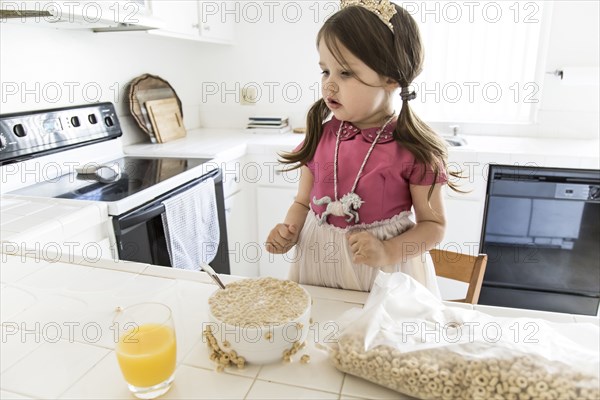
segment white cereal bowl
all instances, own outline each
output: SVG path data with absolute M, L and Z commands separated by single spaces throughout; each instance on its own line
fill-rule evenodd
M 311 303 L 309 292 L 302 288 L 308 297 L 308 304 L 302 315 L 295 319 L 281 324 L 266 325 L 250 324 L 245 326 L 233 325 L 223 322 L 216 318 L 209 306 L 209 316 L 212 333 L 221 349 L 228 352 L 232 350 L 245 359 L 247 363 L 256 364 L 266 364 L 284 360 L 284 351 L 292 349 L 295 343 L 302 344 L 307 338 L 310 327 Z

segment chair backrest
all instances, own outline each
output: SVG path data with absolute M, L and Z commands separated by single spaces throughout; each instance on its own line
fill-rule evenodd
M 481 254 L 475 256 L 443 250 L 433 249 L 429 251 L 431 256 L 437 276 L 468 283 L 469 285 L 465 299 L 453 300 L 454 301 L 473 304 L 477 304 L 480 293 L 487 262 L 487 254 Z

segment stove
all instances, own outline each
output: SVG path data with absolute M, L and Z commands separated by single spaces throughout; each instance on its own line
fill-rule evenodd
M 104 183 L 87 175 L 83 175 L 74 171 L 63 175 L 55 179 L 38 183 L 8 193 L 17 195 L 99 201 L 108 203 L 109 215 L 120 215 L 158 196 L 168 187 L 169 189 L 181 182 L 186 183 L 189 177 L 196 177 L 199 170 L 202 175 L 207 169 L 206 164 L 211 160 L 202 158 L 195 159 L 126 157 L 104 162 L 101 165 L 117 166 L 122 172 L 118 178 L 111 182 Z M 87 163 L 86 165 L 93 164 L 100 165 L 99 163 Z
M 205 158 L 130 157 L 123 154 L 121 141 L 122 131 L 113 103 L 99 103 L 64 108 L 0 115 L 0 170 L 2 182 L 1 194 L 105 202 L 112 220 L 120 259 L 170 266 L 169 255 L 162 220 L 165 209 L 163 201 L 193 187 L 209 178 L 214 180 L 220 232 L 219 249 L 214 262 L 210 263 L 217 272 L 229 274 L 229 264 L 221 172 L 216 164 Z M 108 168 L 116 172 L 110 180 L 86 172 L 99 167 Z

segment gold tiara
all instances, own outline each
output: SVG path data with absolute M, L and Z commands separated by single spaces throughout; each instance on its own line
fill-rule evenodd
M 392 17 L 396 14 L 397 10 L 393 4 L 391 4 L 390 0 L 341 0 L 341 9 L 351 6 L 359 6 L 364 8 L 368 10 L 378 16 L 389 28 L 394 33 L 394 29 L 392 23 L 390 22 Z

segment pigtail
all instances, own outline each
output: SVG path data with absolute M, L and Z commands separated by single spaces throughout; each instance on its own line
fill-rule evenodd
M 323 132 L 323 123 L 329 115 L 330 111 L 323 99 L 320 99 L 314 103 L 310 109 L 307 116 L 307 128 L 306 137 L 301 147 L 298 151 L 281 154 L 280 162 L 286 164 L 293 164 L 288 170 L 296 169 L 308 163 L 313 158 Z
M 393 133 L 394 139 L 400 143 L 412 153 L 417 161 L 422 163 L 433 170 L 434 180 L 428 193 L 428 199 L 432 195 L 434 187 L 442 169 L 446 170 L 448 175 L 455 178 L 461 177 L 460 173 L 448 171 L 447 166 L 448 153 L 446 144 L 436 133 L 413 112 L 407 100 L 403 100 L 402 106 L 395 129 Z M 449 179 L 448 186 L 453 190 L 460 192 L 456 184 Z M 426 171 L 424 168 L 422 178 L 425 176 Z
M 424 51 L 418 26 L 414 20 L 406 10 L 395 4 L 397 12 L 391 20 L 394 26 L 394 37 L 393 44 L 397 68 L 382 75 L 395 77 L 401 89 L 402 105 L 395 130 L 393 134 L 396 141 L 408 149 L 414 156 L 417 162 L 422 163 L 433 171 L 434 179 L 428 194 L 428 199 L 432 195 L 435 184 L 442 170 L 446 171 L 449 179 L 447 184 L 453 191 L 462 192 L 456 183 L 449 178 L 462 178 L 460 172 L 449 171 L 447 167 L 448 159 L 447 145 L 443 139 L 415 114 L 410 106 L 409 101 L 415 98 L 414 92 L 408 92 L 410 83 L 422 72 L 424 57 Z M 422 177 L 423 179 L 426 172 L 424 168 Z

